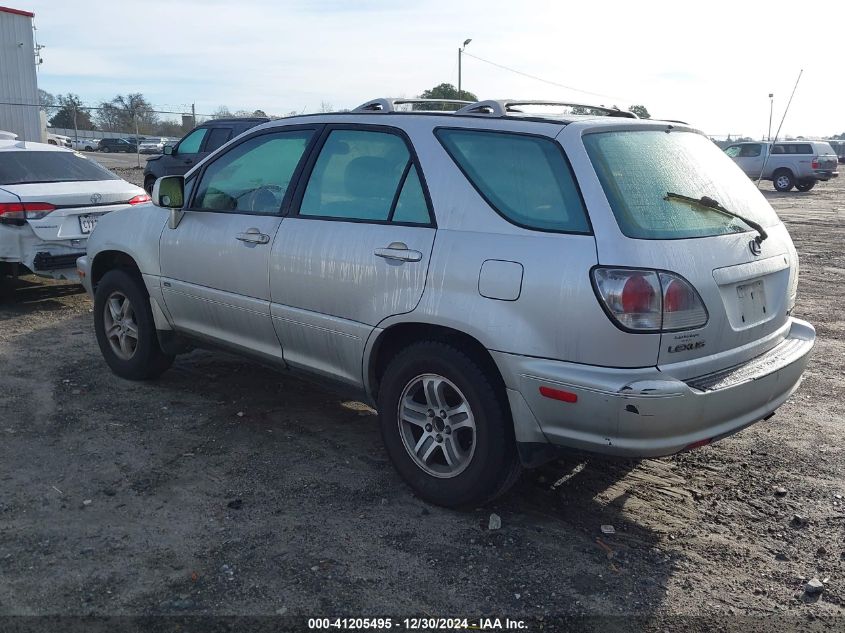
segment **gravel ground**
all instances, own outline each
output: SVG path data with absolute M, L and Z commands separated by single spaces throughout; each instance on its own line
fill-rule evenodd
M 461 513 L 430 506 L 415 498 L 387 462 L 373 413 L 308 383 L 226 354 L 198 351 L 183 357 L 156 383 L 130 383 L 114 377 L 102 362 L 93 336 L 91 303 L 78 286 L 26 278 L 3 290 L 0 309 L 0 614 L 410 615 L 544 617 L 548 631 L 556 615 L 627 616 L 610 627 L 619 630 L 634 622 L 647 628 L 709 630 L 713 622 L 743 621 L 742 630 L 841 625 L 845 595 L 845 495 L 842 421 L 845 386 L 843 324 L 845 182 L 844 178 L 804 193 L 776 194 L 766 182 L 762 189 L 788 225 L 802 259 L 797 315 L 814 323 L 820 337 L 802 388 L 771 419 L 711 446 L 670 458 L 626 462 L 573 454 L 524 475 L 512 492 L 489 507 Z M 825 582 L 822 595 L 805 596 L 803 586 L 810 577 Z M 491 511 L 502 517 L 501 530 L 487 530 Z M 122 177 L 140 178 L 139 170 L 120 170 Z M 614 525 L 616 534 L 602 534 L 603 524 Z

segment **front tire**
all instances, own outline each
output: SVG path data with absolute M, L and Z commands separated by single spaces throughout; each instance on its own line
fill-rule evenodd
M 500 379 L 484 369 L 476 360 L 449 344 L 435 341 L 426 341 L 409 346 L 397 354 L 388 365 L 379 392 L 378 400 L 381 431 L 387 452 L 397 471 L 413 490 L 426 501 L 448 507 L 463 507 L 483 504 L 504 493 L 517 479 L 522 469 L 517 455 L 511 414 Z
M 104 153 L 108 153 L 110 152 L 110 148 L 106 146 L 107 147 L 102 147 L 101 146 L 100 151 Z
M 806 192 L 811 190 L 815 185 L 816 181 L 811 179 L 809 180 L 805 180 L 801 181 L 796 184 L 796 189 L 801 192 Z
M 794 177 L 790 171 L 784 169 L 776 172 L 773 176 L 773 183 L 776 190 L 780 192 L 789 192 L 795 185 L 795 181 Z
M 97 341 L 105 361 L 116 375 L 129 380 L 144 380 L 156 378 L 171 366 L 175 357 L 163 353 L 159 345 L 148 295 L 142 281 L 123 270 L 112 270 L 105 274 L 96 289 L 94 305 L 94 322 Z
M 148 176 L 144 182 L 144 189 L 151 197 L 153 190 L 156 180 L 156 177 Z

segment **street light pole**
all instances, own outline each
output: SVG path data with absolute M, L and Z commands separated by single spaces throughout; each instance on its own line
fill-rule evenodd
M 773 93 L 769 93 L 770 103 L 770 113 L 768 130 L 767 141 L 771 141 L 771 126 L 772 122 L 773 104 Z
M 462 54 L 464 49 L 472 40 L 467 38 L 463 43 L 462 47 L 459 47 L 458 52 L 458 99 L 461 100 L 462 98 Z

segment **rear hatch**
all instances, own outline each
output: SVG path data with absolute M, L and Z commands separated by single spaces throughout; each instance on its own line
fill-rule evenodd
M 816 143 L 814 148 L 818 154 L 814 163 L 817 163 L 812 167 L 817 170 L 834 171 L 838 169 L 838 156 L 830 145 L 826 143 Z
M 706 312 L 692 329 L 676 322 L 675 331 L 663 331 L 654 353 L 656 366 L 678 378 L 689 379 L 740 364 L 772 348 L 785 337 L 797 282 L 797 255 L 785 227 L 755 185 L 719 148 L 703 135 L 676 125 L 652 125 L 600 127 L 584 130 L 583 142 L 608 203 L 591 205 L 600 265 L 671 272 L 687 281 L 698 294 Z M 695 201 L 705 196 L 719 202 L 721 207 L 762 226 L 768 237 L 757 244 L 758 232 L 742 220 Z M 694 200 L 683 200 L 667 194 L 680 194 Z M 663 299 L 663 322 L 668 322 Z M 662 293 L 667 289 L 661 277 Z
M 79 239 L 90 233 L 100 215 L 128 204 L 143 202 L 145 194 L 141 189 L 121 179 L 95 162 L 78 153 L 35 144 L 20 143 L 12 149 L 0 152 L 0 188 L 18 198 L 23 206 L 19 212 L 40 239 L 47 241 Z

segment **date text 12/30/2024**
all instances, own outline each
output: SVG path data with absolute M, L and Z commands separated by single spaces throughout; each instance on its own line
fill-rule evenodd
M 402 630 L 420 631 L 443 630 L 480 630 L 484 631 L 505 630 L 527 630 L 527 624 L 524 620 L 505 618 L 483 618 L 472 620 L 464 618 L 308 618 L 308 625 L 309 630 Z

